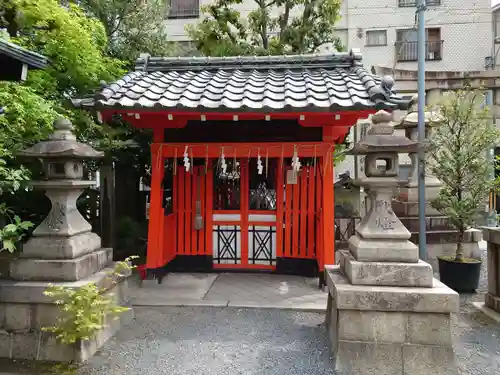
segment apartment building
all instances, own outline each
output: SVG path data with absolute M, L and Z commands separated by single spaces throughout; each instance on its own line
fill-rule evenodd
M 360 48 L 362 52 L 365 66 L 381 66 L 397 69 L 416 70 L 417 50 L 417 37 L 415 12 L 417 0 L 344 0 L 341 9 L 342 18 L 337 24 L 338 34 L 347 49 Z M 426 46 L 427 70 L 444 71 L 484 70 L 485 63 L 492 54 L 492 46 L 493 40 L 491 14 L 491 0 L 427 0 L 426 25 Z M 189 38 L 185 31 L 185 25 L 196 23 L 203 17 L 200 7 L 212 0 L 171 0 L 171 6 L 166 21 L 166 25 L 169 38 L 184 45 L 186 50 L 190 49 Z M 255 0 L 245 0 L 237 7 L 243 17 L 255 8 Z M 323 51 L 329 50 L 331 46 L 322 46 Z

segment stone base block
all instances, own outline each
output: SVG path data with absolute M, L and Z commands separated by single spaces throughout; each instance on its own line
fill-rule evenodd
M 52 259 L 71 259 L 76 258 L 99 249 L 101 248 L 101 239 L 96 233 L 88 232 L 69 237 L 31 237 L 23 247 L 23 251 L 20 253 L 20 257 L 25 258 Z
M 344 271 L 350 283 L 354 285 L 404 286 L 433 287 L 433 271 L 431 265 L 422 261 L 415 263 L 377 262 L 362 262 L 356 261 L 352 255 L 347 251 L 344 250 L 339 252 L 339 264 Z
M 458 373 L 452 346 L 452 333 L 451 314 L 458 311 L 458 294 L 435 280 L 433 288 L 373 287 L 350 285 L 338 266 L 328 268 L 326 276 L 329 291 L 326 318 L 326 324 L 336 369 L 345 374 L 424 375 L 454 375 Z
M 0 303 L 37 304 L 49 304 L 53 303 L 52 299 L 43 294 L 49 285 L 70 287 L 77 288 L 90 283 L 95 283 L 99 288 L 110 289 L 115 285 L 110 281 L 109 275 L 114 270 L 111 266 L 87 278 L 71 282 L 28 281 L 0 280 Z M 128 289 L 126 283 L 122 292 L 128 294 Z M 128 300 L 128 295 L 126 299 Z
M 398 200 L 394 200 L 392 203 L 393 210 L 398 217 L 414 216 L 418 216 L 419 211 L 418 204 L 418 200 L 414 201 L 409 201 L 407 202 Z M 442 214 L 439 211 L 432 207 L 429 202 L 426 202 L 425 207 L 425 212 L 426 216 L 438 216 Z
M 350 238 L 348 243 L 350 251 L 356 260 L 370 262 L 393 262 L 416 263 L 419 261 L 418 251 L 418 247 L 410 241 L 400 240 L 368 240 L 364 239 L 358 235 L 355 235 Z
M 96 334 L 92 340 L 77 343 L 73 345 L 67 345 L 59 343 L 53 334 L 37 330 L 35 331 L 18 331 L 12 332 L 0 331 L 0 357 L 19 360 L 33 360 L 63 362 L 68 362 L 72 361 L 81 362 L 87 360 L 93 356 L 97 350 L 101 348 L 109 338 L 110 338 L 119 330 L 122 325 L 128 325 L 133 321 L 134 315 L 133 310 L 132 309 L 122 314 L 119 319 L 109 319 L 105 327 Z
M 341 271 L 339 266 L 330 266 L 325 269 L 325 276 L 328 289 L 334 300 L 338 309 L 345 310 L 364 310 L 387 311 L 410 312 L 456 313 L 459 308 L 459 295 L 437 279 L 433 279 L 433 288 L 417 287 L 364 286 L 360 285 L 351 285 L 348 279 Z
M 11 262 L 10 273 L 11 279 L 20 280 L 76 281 L 90 276 L 103 269 L 112 262 L 113 252 L 111 248 L 107 248 L 89 253 L 74 259 L 38 259 L 20 258 L 16 259 Z
M 373 374 L 396 375 L 459 375 L 458 367 L 455 361 L 455 356 L 452 346 L 409 345 L 378 343 L 373 342 L 371 343 L 344 341 L 339 341 L 336 355 L 335 364 L 336 370 L 342 373 L 349 374 Z
M 52 300 L 45 303 L 26 303 L 0 302 L 0 330 L 4 330 L 10 332 L 40 330 L 44 327 L 47 327 L 55 325 L 60 315 L 59 307 Z M 116 303 L 121 304 L 126 304 L 130 299 L 128 279 L 126 279 L 117 284 L 113 284 L 112 287 L 105 292 L 108 296 L 112 296 Z
M 500 298 L 499 296 L 495 296 L 490 293 L 486 293 L 485 298 L 485 305 L 489 308 L 495 311 L 500 313 Z
M 425 219 L 426 228 L 426 232 L 441 231 L 454 231 L 454 229 L 450 222 L 449 218 L 445 216 L 439 215 L 437 216 L 426 216 Z M 420 227 L 418 216 L 400 216 L 399 218 L 405 226 L 411 233 L 418 232 Z

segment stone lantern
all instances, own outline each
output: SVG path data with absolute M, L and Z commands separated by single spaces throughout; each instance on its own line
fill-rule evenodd
M 396 200 L 399 204 L 395 209 L 400 215 L 409 216 L 413 216 L 418 215 L 418 157 L 417 153 L 410 153 L 410 157 L 412 162 L 412 168 L 408 183 L 400 189 L 400 193 Z M 406 136 L 414 142 L 418 142 L 418 114 L 415 104 L 405 116 L 393 127 L 397 130 L 404 130 Z M 437 197 L 442 184 L 430 171 L 430 167 L 426 166 L 425 184 L 426 200 L 428 202 Z M 425 139 L 427 140 L 431 136 L 432 128 L 444 120 L 437 112 L 427 111 L 424 113 L 425 131 Z M 428 204 L 426 206 L 426 213 L 435 215 L 439 213 Z M 413 100 L 416 104 L 418 99 L 415 95 Z
M 391 121 L 393 116 L 381 110 L 371 117 L 372 124 L 363 140 L 354 145 L 351 153 L 355 155 L 365 155 L 365 177 L 357 183 L 364 187 L 371 202 L 369 210 L 356 229 L 356 234 L 349 239 L 349 250 L 338 251 L 339 265 L 326 267 L 325 278 L 329 289 L 326 322 L 336 369 L 341 373 L 378 374 L 396 374 L 409 373 L 423 375 L 444 373 L 455 366 L 451 334 L 451 314 L 457 312 L 459 304 L 458 294 L 434 278 L 432 268 L 429 264 L 419 259 L 418 247 L 409 241 L 410 233 L 392 210 L 391 201 L 396 188 L 407 183 L 398 178 L 399 153 L 417 153 L 418 144 L 404 136 L 396 136 Z
M 96 159 L 104 157 L 104 153 L 95 150 L 88 145 L 77 142 L 75 136 L 72 132 L 73 127 L 70 121 L 66 119 L 57 119 L 54 124 L 54 131 L 47 141 L 43 141 L 19 153 L 21 157 L 41 160 L 46 180 L 31 182 L 33 187 L 45 190 L 47 197 L 51 200 L 52 206 L 51 210 L 43 222 L 33 232 L 33 237 L 43 237 L 48 236 L 52 242 L 54 237 L 63 239 L 78 236 L 77 244 L 81 246 L 85 242 L 95 242 L 97 235 L 91 232 L 91 226 L 82 216 L 76 208 L 76 201 L 85 188 L 95 185 L 94 181 L 83 181 L 83 161 L 87 159 Z M 54 259 L 78 254 L 83 249 L 73 248 L 71 253 L 50 254 Z M 40 251 L 40 240 L 36 245 L 38 250 L 31 247 L 29 241 L 23 253 L 33 255 L 33 251 Z M 43 249 L 44 256 L 49 256 L 48 249 Z M 52 249 L 51 243 L 46 244 Z
M 113 252 L 111 248 L 101 248 L 101 240 L 77 209 L 77 199 L 84 189 L 96 183 L 82 180 L 83 174 L 83 160 L 102 158 L 103 153 L 77 141 L 72 131 L 72 125 L 67 119 L 59 119 L 54 122 L 54 131 L 47 141 L 42 141 L 23 151 L 18 155 L 26 158 L 37 159 L 42 162 L 44 171 L 44 180 L 31 182 L 35 188 L 44 190 L 52 205 L 50 212 L 40 225 L 34 230 L 33 235 L 23 247 L 23 251 L 10 264 L 10 280 L 0 280 L 0 303 L 5 311 L 0 323 L 0 333 L 5 331 L 8 337 L 0 337 L 0 341 L 11 344 L 0 346 L 0 357 L 14 359 L 44 360 L 53 361 L 80 361 L 88 359 L 120 327 L 120 321 L 105 327 L 91 340 L 69 345 L 60 344 L 51 333 L 43 332 L 41 328 L 55 325 L 60 311 L 55 301 L 43 293 L 49 285 L 72 287 L 81 287 L 91 283 L 105 288 L 114 293 L 120 303 L 125 302 L 127 280 L 118 280 L 116 284 L 109 282 L 109 274 L 113 270 L 112 259 Z M 130 313 L 122 318 L 130 319 Z
M 365 168 L 365 178 L 357 183 L 363 187 L 370 201 L 369 210 L 356 229 L 356 235 L 349 240 L 349 247 L 355 258 L 362 261 L 369 260 L 403 261 L 418 262 L 418 248 L 408 240 L 411 235 L 392 210 L 392 199 L 395 189 L 407 182 L 399 180 L 399 153 L 417 153 L 417 143 L 405 137 L 394 135 L 394 128 L 391 124 L 392 115 L 382 110 L 371 117 L 372 124 L 365 138 L 354 146 L 350 153 L 359 156 L 364 156 Z M 378 247 L 376 242 L 384 242 L 384 247 Z M 390 245 L 386 242 L 391 238 Z
M 43 141 L 19 153 L 21 157 L 41 160 L 45 177 L 44 181 L 32 181 L 32 186 L 38 189 L 43 189 L 53 205 L 46 218 L 33 232 L 33 238 L 25 244 L 22 256 L 24 258 L 40 257 L 56 259 L 73 258 L 85 252 L 98 249 L 101 245 L 99 236 L 92 232 L 92 226 L 85 220 L 76 207 L 76 201 L 85 188 L 95 185 L 94 181 L 83 181 L 83 160 L 88 159 L 95 159 L 103 157 L 104 153 L 95 150 L 88 145 L 77 142 L 75 136 L 72 132 L 73 126 L 69 120 L 59 119 L 54 122 L 54 132 L 47 141 Z M 32 277 L 32 275 L 17 274 L 22 270 L 16 266 L 14 273 L 22 279 Z M 59 275 L 46 275 L 51 278 Z M 54 246 L 54 240 L 58 246 Z

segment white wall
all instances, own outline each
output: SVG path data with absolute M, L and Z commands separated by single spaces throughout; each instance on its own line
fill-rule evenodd
M 429 70 L 484 70 L 484 57 L 491 55 L 492 35 L 492 20 L 490 0 L 441 0 L 442 5 L 429 7 L 425 15 L 427 27 L 440 27 L 443 43 L 443 59 L 439 61 L 428 61 L 425 66 Z M 364 65 L 368 67 L 375 65 L 394 67 L 396 33 L 396 29 L 412 28 L 415 24 L 415 8 L 398 6 L 398 0 L 343 0 L 341 11 L 342 18 L 337 24 L 338 34 L 348 49 L 355 48 L 362 49 Z M 198 23 L 201 19 L 178 19 L 165 21 L 169 39 L 175 41 L 185 41 L 189 39 L 185 31 L 185 25 Z M 388 46 L 365 46 L 366 38 L 366 31 L 373 29 L 387 29 Z M 244 17 L 255 8 L 255 0 L 245 0 L 237 8 Z M 416 70 L 416 62 L 398 62 L 395 67 L 399 69 L 405 69 Z M 210 4 L 212 0 L 200 0 L 200 5 Z M 321 50 L 325 52 L 331 50 L 331 46 L 324 46 Z M 362 37 L 358 38 L 358 29 L 362 30 Z M 280 13 L 280 9 L 274 8 L 275 13 Z
M 492 42 L 491 5 L 490 0 L 442 0 L 440 6 L 431 6 L 425 13 L 426 27 L 441 27 L 441 38 L 443 42 L 443 59 L 439 61 L 427 61 L 426 70 L 484 70 L 484 57 L 490 56 Z M 344 0 L 348 5 L 349 47 L 361 49 L 365 66 L 377 65 L 390 67 L 394 66 L 396 30 L 415 27 L 415 8 L 398 8 L 398 0 Z M 358 28 L 364 30 L 363 35 L 369 29 L 387 29 L 388 46 L 374 47 L 365 46 L 365 35 L 361 38 L 357 37 Z M 416 62 L 398 62 L 395 68 L 402 69 L 416 70 Z

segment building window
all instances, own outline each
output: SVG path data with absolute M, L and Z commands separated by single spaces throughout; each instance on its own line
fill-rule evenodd
M 194 18 L 198 18 L 200 14 L 200 9 L 199 0 L 170 0 L 170 3 L 168 13 L 168 19 L 179 19 Z
M 398 0 L 399 2 L 399 7 L 415 7 L 418 5 L 418 1 L 416 0 Z M 427 0 L 426 3 L 427 6 L 437 6 L 441 5 L 441 0 Z
M 370 31 L 366 31 L 366 46 L 386 46 L 387 44 L 387 31 L 385 30 L 368 30 Z
M 409 29 L 407 30 L 397 30 L 397 39 L 395 46 L 396 60 L 400 62 L 409 61 L 418 61 L 418 44 L 417 29 Z M 426 39 L 425 43 L 426 49 L 425 56 L 427 61 L 434 61 L 442 59 L 442 52 L 443 42 L 441 38 L 440 28 L 426 28 Z

